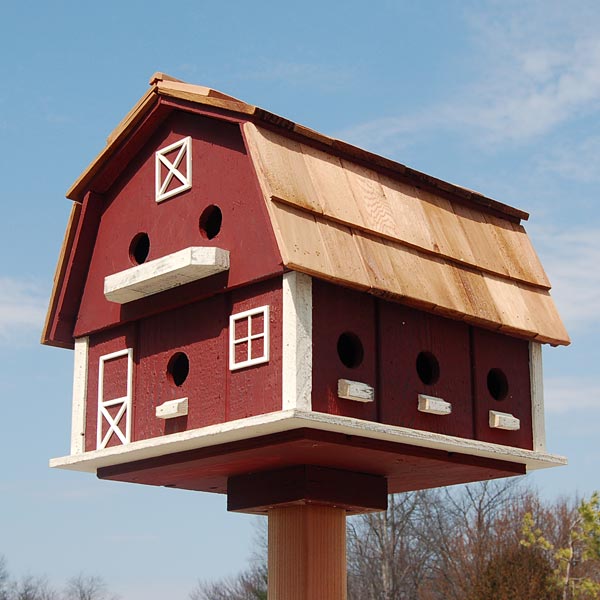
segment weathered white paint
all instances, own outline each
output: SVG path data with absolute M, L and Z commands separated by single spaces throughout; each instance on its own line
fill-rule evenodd
M 211 276 L 230 269 L 229 251 L 214 247 L 189 247 L 182 250 L 105 277 L 104 286 L 104 295 L 110 301 L 121 304 L 129 302 Z
M 270 328 L 269 315 L 270 315 L 269 306 L 259 307 L 231 315 L 229 321 L 229 366 L 230 370 L 235 370 L 251 366 L 268 362 L 269 358 L 270 335 L 269 332 Z M 240 361 L 236 361 L 235 345 L 247 343 L 247 359 Z M 263 332 L 254 332 L 252 329 L 252 316 L 263 314 Z M 263 339 L 263 353 L 259 356 L 252 357 L 252 341 L 257 339 Z M 236 322 L 245 320 L 247 323 L 246 335 L 236 338 Z
M 492 410 L 489 410 L 489 424 L 490 428 L 512 431 L 516 431 L 520 429 L 520 420 L 511 414 Z
M 282 292 L 283 296 L 282 319 L 283 338 L 282 355 L 282 410 L 294 409 L 311 410 L 312 406 L 311 398 L 312 390 L 312 278 L 305 274 L 293 271 L 284 274 Z
M 174 418 L 187 415 L 188 413 L 188 397 L 167 401 L 156 407 L 155 414 L 157 418 L 166 419 Z
M 452 404 L 443 400 L 443 399 L 422 394 L 418 394 L 418 410 L 425 413 L 442 416 L 451 414 L 452 410 Z
M 546 452 L 545 416 L 544 407 L 543 375 L 542 360 L 542 344 L 535 342 L 530 342 L 529 346 L 530 366 L 530 380 L 531 390 L 532 412 L 533 446 L 534 451 Z
M 368 403 L 369 402 L 373 402 L 375 397 L 375 391 L 373 387 L 365 383 L 342 379 L 338 379 L 338 397 L 341 398 L 355 401 Z
M 131 440 L 132 410 L 133 378 L 133 348 L 127 348 L 106 355 L 102 355 L 99 359 L 98 392 L 97 433 L 97 450 L 105 448 L 113 433 L 118 437 L 122 444 L 128 444 Z M 104 399 L 104 370 L 105 362 L 127 356 L 127 371 L 126 396 L 117 398 Z M 113 418 L 107 409 L 115 406 L 119 406 L 117 413 Z M 109 427 L 105 435 L 101 435 L 104 421 L 106 421 Z M 122 418 L 126 421 L 124 430 L 120 425 Z
M 71 444 L 71 454 L 82 454 L 85 450 L 86 403 L 87 397 L 88 364 L 89 348 L 89 337 L 75 338 L 74 353 L 74 363 L 72 405 Z
M 192 150 L 191 137 L 188 136 L 166 147 L 159 150 L 155 153 L 155 188 L 156 192 L 155 196 L 156 202 L 160 202 L 188 190 L 192 187 Z M 179 149 L 179 151 L 172 163 L 166 155 Z M 179 185 L 167 191 L 173 178 L 179 181 Z M 186 173 L 181 173 L 180 167 L 185 157 Z M 164 179 L 162 177 L 164 170 L 162 166 L 166 167 L 166 171 Z
M 50 461 L 50 467 L 92 472 L 101 467 L 125 463 L 220 444 L 249 439 L 280 432 L 303 428 L 308 428 L 417 446 L 523 464 L 530 470 L 564 465 L 568 462 L 564 457 L 513 447 L 384 424 L 341 416 L 301 410 L 285 410 L 246 418 L 173 434 L 133 442 L 126 446 L 116 446 L 78 455 L 55 458 Z

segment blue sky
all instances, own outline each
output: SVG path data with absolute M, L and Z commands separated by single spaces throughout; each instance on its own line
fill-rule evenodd
M 14 576 L 44 573 L 57 585 L 80 571 L 104 576 L 113 590 L 128 600 L 186 597 L 195 580 L 237 572 L 250 552 L 254 518 L 226 513 L 224 497 L 98 481 L 91 475 L 48 470 L 47 459 L 68 452 L 72 353 L 37 344 L 70 205 L 63 193 L 103 146 L 107 135 L 144 92 L 150 75 L 158 69 L 189 82 L 210 86 L 433 175 L 476 190 L 532 213 L 527 227 L 554 287 L 553 294 L 574 342 L 570 348 L 546 349 L 544 357 L 549 450 L 570 457 L 570 466 L 532 475 L 529 480 L 548 496 L 577 492 L 583 495 L 600 488 L 600 397 L 598 336 L 600 328 L 600 5 L 595 1 L 422 1 L 251 3 L 106 1 L 96 2 L 5 2 L 0 21 L 0 199 L 2 210 L 0 225 L 0 548 Z

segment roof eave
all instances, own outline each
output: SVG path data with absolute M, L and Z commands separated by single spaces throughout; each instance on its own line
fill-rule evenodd
M 153 85 L 136 104 L 107 138 L 107 143 L 103 150 L 96 156 L 69 189 L 66 194 L 67 198 L 79 203 L 81 203 L 85 194 L 90 188 L 90 184 L 94 177 L 106 163 L 119 145 L 127 136 L 130 132 L 140 121 L 155 105 L 159 99 L 157 92 L 157 86 Z

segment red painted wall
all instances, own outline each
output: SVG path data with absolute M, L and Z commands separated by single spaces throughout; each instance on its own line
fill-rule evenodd
M 252 166 L 246 152 L 238 125 L 187 113 L 174 113 L 157 130 L 141 153 L 127 167 L 105 196 L 93 195 L 90 201 L 103 203 L 102 214 L 74 334 L 78 337 L 124 322 L 136 320 L 210 295 L 282 272 L 280 257 Z M 150 241 L 149 261 L 191 246 L 217 246 L 230 251 L 231 268 L 229 272 L 121 306 L 106 300 L 103 294 L 103 283 L 106 276 L 134 266 L 129 252 L 132 239 L 140 232 L 148 233 Z M 155 202 L 155 151 L 187 136 L 192 136 L 193 188 L 159 203 Z M 223 217 L 220 232 L 212 239 L 207 239 L 200 230 L 199 221 L 204 210 L 211 205 L 218 205 Z
M 354 291 L 327 283 L 313 278 L 313 372 L 312 405 L 314 411 L 347 416 L 374 421 L 378 420 L 378 403 L 364 403 L 338 398 L 337 383 L 340 378 L 366 383 L 378 389 L 376 372 L 377 356 L 375 321 L 375 309 L 377 300 L 371 295 Z M 362 361 L 356 366 L 346 366 L 338 356 L 338 341 L 342 334 L 351 334 L 358 337 L 362 343 L 363 353 Z
M 474 437 L 469 340 L 469 327 L 463 323 L 446 319 L 396 304 L 379 301 L 379 311 L 381 388 L 379 397 L 381 406 L 381 422 L 467 438 Z M 452 413 L 444 416 L 432 415 L 418 411 L 418 393 L 441 398 L 452 405 Z M 426 366 L 435 356 L 439 370 L 436 377 L 422 381 L 417 370 L 417 359 L 422 352 Z
M 353 417 L 421 430 L 531 449 L 532 442 L 531 402 L 528 347 L 527 341 L 471 327 L 461 322 L 443 318 L 314 279 L 313 284 L 313 410 Z M 375 402 L 368 404 L 337 398 L 337 381 L 341 378 L 367 383 L 375 388 Z M 363 361 L 354 367 L 344 365 L 338 354 L 337 345 L 340 335 L 350 331 L 362 341 Z M 489 429 L 489 409 L 510 413 L 521 419 L 521 429 L 517 432 Z M 418 394 L 438 397 L 452 404 L 452 413 L 444 416 L 432 415 L 418 411 Z M 509 392 L 503 400 L 495 400 L 488 389 L 487 377 L 491 369 L 500 369 L 507 377 Z M 422 352 L 428 361 L 434 356 L 437 368 L 433 377 L 420 377 L 416 362 Z
M 533 448 L 530 382 L 529 361 L 529 349 L 527 341 L 483 330 L 473 329 L 474 394 L 476 438 L 486 441 L 529 449 Z M 521 420 L 521 426 L 519 431 L 508 431 L 489 428 L 489 410 L 509 413 Z M 506 396 L 500 400 L 493 397 L 488 384 L 488 375 L 492 369 L 501 371 L 506 378 L 507 386 Z
M 88 374 L 86 412 L 86 424 L 85 447 L 86 451 L 96 450 L 99 370 L 99 361 L 100 357 L 117 351 L 136 346 L 137 336 L 135 323 L 115 328 L 109 331 L 102 332 L 90 337 L 90 343 L 88 361 Z M 105 393 L 104 400 L 125 395 L 126 386 L 122 380 L 125 369 L 126 357 L 105 363 L 104 386 Z M 114 434 L 109 438 L 108 446 L 118 445 L 121 443 Z M 125 431 L 125 419 L 120 422 L 121 429 Z M 103 433 L 107 430 L 105 426 Z
M 90 341 L 88 393 L 86 427 L 86 451 L 96 449 L 96 428 L 98 384 L 98 366 L 100 356 L 129 347 L 134 347 L 134 376 L 132 441 L 135 441 L 205 426 L 281 409 L 281 349 L 282 341 L 281 318 L 281 278 L 274 278 L 150 317 L 133 324 L 122 326 L 92 335 Z M 265 305 L 270 306 L 270 359 L 268 363 L 230 371 L 228 359 L 229 315 Z M 155 407 L 167 401 L 187 397 L 189 408 L 187 416 L 164 420 L 155 416 Z M 178 385 L 169 373 L 169 364 L 176 353 L 185 353 L 189 362 L 189 371 L 185 380 Z M 123 389 L 123 370 L 116 364 L 106 370 L 104 382 L 106 393 Z M 118 443 L 116 439 L 112 439 L 110 445 Z

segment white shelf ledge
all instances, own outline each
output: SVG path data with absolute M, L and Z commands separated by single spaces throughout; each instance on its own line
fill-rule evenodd
M 171 254 L 105 277 L 104 286 L 104 294 L 108 301 L 123 304 L 214 275 L 221 272 L 229 270 L 229 251 L 214 247 L 190 247 Z
M 443 416 L 451 414 L 452 410 L 452 405 L 440 398 L 430 396 L 422 394 L 418 394 L 418 411 L 439 416 Z
M 489 413 L 489 424 L 490 428 L 512 431 L 518 431 L 520 428 L 520 420 L 511 414 L 490 410 Z
M 185 431 L 132 442 L 127 445 L 121 445 L 94 451 L 51 459 L 50 467 L 92 472 L 101 467 L 131 462 L 201 448 L 298 429 L 308 428 L 417 446 L 505 461 L 526 465 L 528 471 L 567 464 L 566 458 L 546 453 L 469 439 L 357 419 L 348 417 L 301 410 L 285 410 L 240 419 Z
M 338 379 L 338 397 L 341 398 L 365 403 L 374 401 L 374 388 L 368 384 L 344 379 Z
M 164 402 L 164 403 L 156 407 L 155 412 L 156 417 L 162 419 L 169 419 L 188 415 L 188 397 L 177 399 Z

